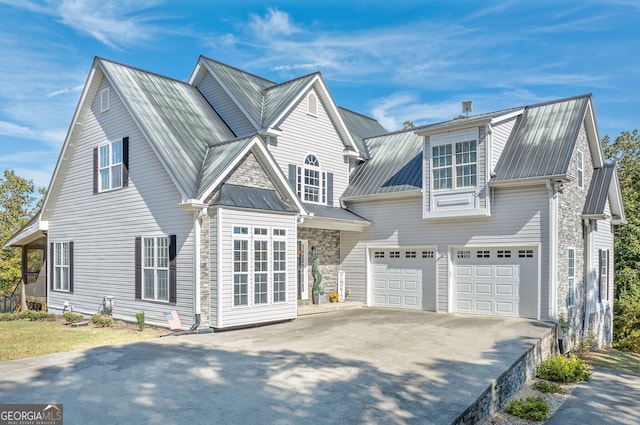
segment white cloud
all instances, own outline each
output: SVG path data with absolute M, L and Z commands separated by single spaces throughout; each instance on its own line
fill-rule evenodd
M 374 100 L 374 106 L 371 113 L 375 119 L 379 121 L 381 125 L 389 131 L 393 131 L 402 128 L 402 124 L 409 119 L 417 126 L 424 124 L 449 120 L 460 114 L 460 103 L 453 101 L 446 101 L 434 103 L 422 103 L 416 94 L 406 93 L 395 93 L 389 96 Z
M 302 30 L 291 21 L 288 13 L 282 12 L 276 9 L 269 8 L 265 17 L 263 17 L 253 14 L 250 15 L 250 23 L 252 31 L 261 39 L 265 39 L 273 37 L 288 36 L 301 32 Z

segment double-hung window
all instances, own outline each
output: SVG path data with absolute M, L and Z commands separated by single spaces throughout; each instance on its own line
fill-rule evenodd
M 254 238 L 253 243 L 254 247 L 253 258 L 254 269 L 253 267 L 254 277 L 254 304 L 266 304 L 268 301 L 268 247 L 269 243 L 267 237 L 268 233 L 268 229 L 264 228 L 254 228 Z
M 273 303 L 286 301 L 286 229 L 274 229 L 273 232 Z
M 169 302 L 169 238 L 166 236 L 158 237 L 143 237 L 143 273 L 142 298 L 146 300 L 162 301 Z
M 248 228 L 236 226 L 233 231 L 233 306 L 244 306 L 248 305 L 248 276 L 249 254 L 248 246 L 249 242 L 248 233 Z
M 567 307 L 575 307 L 575 248 L 568 248 L 568 284 Z
M 477 185 L 477 140 L 467 140 L 450 144 L 443 144 L 432 146 L 433 189 L 437 190 L 473 187 Z
M 324 175 L 320 168 L 320 163 L 318 159 L 315 155 L 308 155 L 305 159 L 305 164 L 302 170 L 302 175 L 300 176 L 302 197 L 304 201 L 316 203 L 326 203 L 326 196 L 323 183 L 324 181 Z
M 70 267 L 71 263 L 71 253 L 70 242 L 57 242 L 53 244 L 54 248 L 54 265 L 53 288 L 54 290 L 65 291 L 70 291 L 71 269 Z
M 98 170 L 100 191 L 105 191 L 122 187 L 123 185 L 123 143 L 121 139 L 101 146 L 99 148 L 99 168 Z

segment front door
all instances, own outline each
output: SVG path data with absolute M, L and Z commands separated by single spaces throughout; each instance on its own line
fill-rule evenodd
M 308 240 L 297 240 L 297 279 L 298 295 L 298 299 L 305 300 L 309 299 L 308 280 Z

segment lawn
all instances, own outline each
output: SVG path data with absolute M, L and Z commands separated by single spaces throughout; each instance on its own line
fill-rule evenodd
M 73 327 L 65 325 L 63 321 L 45 322 L 20 320 L 16 321 L 0 322 L 0 361 L 10 360 L 86 348 L 137 341 L 157 337 L 169 332 L 166 330 L 147 327 L 144 331 L 140 332 L 135 325 L 117 324 L 112 328 L 97 328 L 91 325 L 80 327 Z
M 614 349 L 603 349 L 595 352 L 590 352 L 585 355 L 585 359 L 593 366 L 640 373 L 640 354 L 636 354 L 628 352 L 619 351 Z

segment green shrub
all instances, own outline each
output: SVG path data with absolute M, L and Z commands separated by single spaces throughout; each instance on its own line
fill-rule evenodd
M 20 318 L 18 314 L 14 313 L 1 313 L 0 316 L 0 321 L 12 321 L 19 320 Z
M 620 290 L 616 289 L 618 295 L 614 303 L 614 315 L 613 319 L 614 325 L 614 336 L 613 347 L 619 350 L 640 353 L 640 286 L 635 280 L 630 283 L 628 288 Z M 618 285 L 618 274 L 616 274 L 616 288 Z M 624 272 L 623 276 L 628 277 Z
M 80 314 L 69 312 L 64 312 L 63 316 L 67 323 L 76 323 L 80 322 L 84 320 L 84 316 Z
M 537 377 L 551 381 L 565 383 L 589 380 L 591 376 L 591 368 L 585 361 L 579 358 L 574 354 L 570 354 L 568 357 L 558 354 L 544 360 L 537 368 Z
M 546 381 L 538 381 L 534 383 L 534 388 L 539 391 L 545 393 L 549 393 L 558 394 L 563 392 L 559 385 L 558 384 Z
M 140 312 L 139 312 L 135 315 L 138 325 L 140 331 L 143 331 L 145 326 L 145 315 L 144 311 Z
M 19 314 L 20 319 L 24 319 L 32 321 L 54 321 L 57 319 L 55 314 L 42 311 L 37 311 L 27 310 Z
M 525 399 L 515 399 L 510 401 L 505 410 L 509 414 L 533 421 L 543 421 L 549 418 L 550 411 L 549 407 L 542 396 L 537 397 L 528 397 Z
M 95 327 L 112 327 L 114 323 L 113 319 L 110 317 L 103 316 L 99 315 L 94 315 L 91 320 Z

